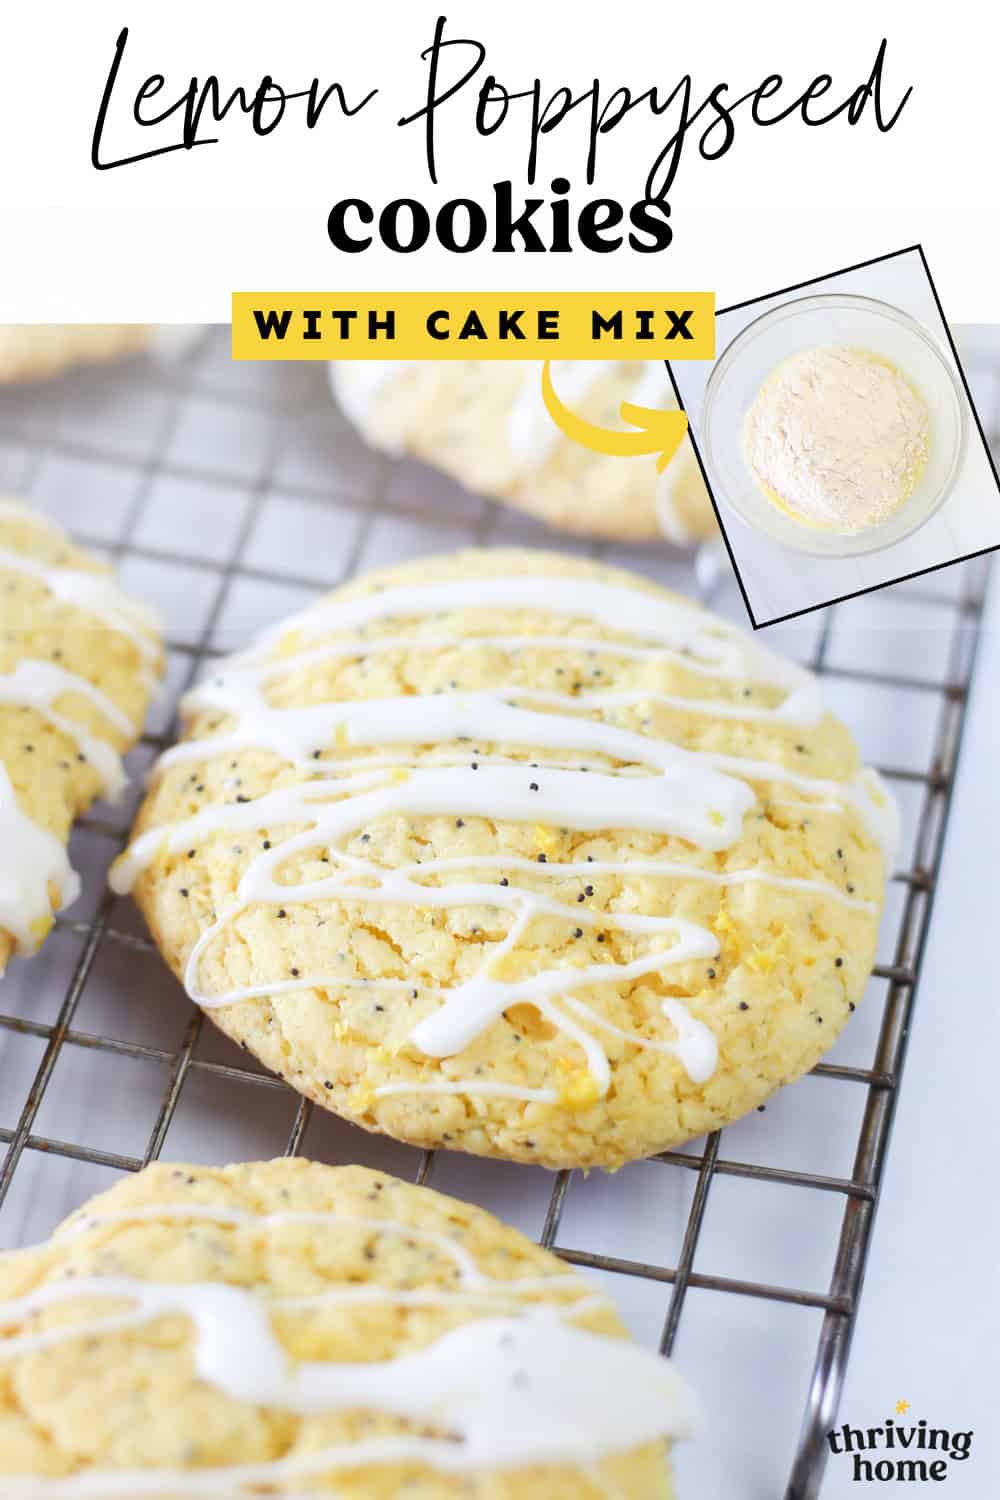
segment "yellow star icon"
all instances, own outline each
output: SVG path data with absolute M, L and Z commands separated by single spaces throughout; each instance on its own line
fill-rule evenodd
M 905 1415 L 910 1408 L 910 1403 L 904 1399 L 899 1399 L 895 1405 L 895 1412 L 899 1415 Z

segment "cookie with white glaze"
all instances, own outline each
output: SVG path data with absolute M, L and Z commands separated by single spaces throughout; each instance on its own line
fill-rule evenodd
M 12 952 L 33 953 L 52 926 L 53 912 L 74 899 L 80 888 L 65 851 L 73 821 L 99 796 L 119 797 L 125 782 L 121 756 L 137 739 L 163 660 L 156 617 L 148 608 L 123 593 L 105 566 L 71 543 L 59 527 L 16 501 L 0 501 L 0 974 Z
M 0 1497 L 34 1500 L 205 1496 L 328 1495 L 353 1500 L 391 1500 L 403 1494 L 441 1500 L 473 1495 L 496 1500 L 671 1500 L 668 1447 L 699 1425 L 695 1401 L 671 1363 L 630 1343 L 609 1300 L 576 1272 L 482 1210 L 360 1167 L 334 1167 L 288 1159 L 220 1168 L 153 1165 L 84 1205 L 44 1245 L 0 1256 Z
M 663 536 L 680 545 L 717 536 L 714 514 L 689 437 L 663 473 L 657 475 L 655 455 L 627 458 L 600 455 L 561 436 L 544 406 L 541 392 L 541 365 L 527 361 L 391 362 L 340 362 L 330 365 L 331 384 L 342 409 L 371 444 L 395 455 L 410 455 L 436 467 L 471 490 L 519 508 L 554 527 L 583 534 L 633 541 Z M 677 406 L 662 364 L 613 361 L 555 363 L 553 373 L 558 394 L 581 416 L 602 427 L 621 428 L 621 401 L 670 409 Z
M 104 364 L 143 352 L 181 352 L 197 335 L 197 330 L 186 326 L 166 327 L 136 323 L 127 324 L 0 324 L 0 384 L 35 381 L 53 377 L 75 367 Z
M 815 679 L 731 625 L 631 574 L 551 553 L 494 549 L 419 560 L 354 581 L 212 672 L 186 702 L 187 739 L 161 757 L 127 852 L 111 871 L 115 888 L 134 892 L 165 958 L 217 1025 L 305 1094 L 361 1125 L 422 1146 L 447 1146 L 555 1166 L 620 1165 L 736 1119 L 813 1065 L 832 1043 L 863 990 L 874 953 L 895 812 L 877 776 L 862 769 L 848 729 L 824 711 Z

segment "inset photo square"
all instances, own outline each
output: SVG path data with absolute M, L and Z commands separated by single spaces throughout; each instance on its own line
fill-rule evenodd
M 717 312 L 715 361 L 674 362 L 670 370 L 752 623 L 756 629 L 1000 547 L 1000 482 L 921 246 L 913 247 Z

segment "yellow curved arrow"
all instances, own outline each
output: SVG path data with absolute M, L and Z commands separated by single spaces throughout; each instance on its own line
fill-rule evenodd
M 542 395 L 548 413 L 559 430 L 574 442 L 590 450 L 613 456 L 638 456 L 655 453 L 659 455 L 656 467 L 660 473 L 675 455 L 687 430 L 687 417 L 683 411 L 653 409 L 622 401 L 620 409 L 622 418 L 638 431 L 615 431 L 603 428 L 581 417 L 569 409 L 557 395 L 552 380 L 551 361 L 545 360 L 542 371 Z

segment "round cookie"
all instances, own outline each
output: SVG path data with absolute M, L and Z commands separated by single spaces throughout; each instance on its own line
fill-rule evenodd
M 181 351 L 197 335 L 195 330 L 182 325 L 160 327 L 143 324 L 0 324 L 0 384 L 39 380 L 52 377 L 77 366 L 106 363 L 138 353 L 150 351 L 167 354 Z
M 564 438 L 552 422 L 541 396 L 541 365 L 528 361 L 337 362 L 330 366 L 331 383 L 340 406 L 371 444 L 395 455 L 409 454 L 438 468 L 473 491 L 504 501 L 561 530 L 636 541 L 662 536 L 680 545 L 717 536 L 716 518 L 689 438 L 685 438 L 676 458 L 658 476 L 655 455 L 627 459 L 598 454 Z M 556 362 L 553 379 L 560 395 L 580 415 L 602 427 L 621 428 L 621 401 L 656 407 L 677 407 L 662 363 L 608 362 Z
M 619 1165 L 728 1123 L 812 1066 L 832 1043 L 864 988 L 874 951 L 895 810 L 875 774 L 861 769 L 849 732 L 822 708 L 815 679 L 727 623 L 631 574 L 555 554 L 494 548 L 417 561 L 354 581 L 214 671 L 186 701 L 187 739 L 162 757 L 136 824 L 134 843 L 111 870 L 116 890 L 132 888 L 167 961 L 216 1023 L 304 1094 L 358 1123 L 425 1147 L 445 1146 L 554 1166 Z
M 0 595 L 4 601 L 0 629 L 0 974 L 13 951 L 31 954 L 51 928 L 53 911 L 75 899 L 80 886 L 64 851 L 73 822 L 99 794 L 116 799 L 126 783 L 120 757 L 136 740 L 163 661 L 155 614 L 123 593 L 107 568 L 70 542 L 59 527 L 15 501 L 0 501 Z
M 496 1500 L 670 1500 L 669 1446 L 699 1427 L 696 1403 L 671 1363 L 630 1343 L 611 1303 L 579 1274 L 482 1210 L 360 1167 L 333 1167 L 287 1159 L 222 1168 L 153 1165 L 84 1205 L 44 1245 L 0 1256 L 0 1405 L 1 1495 L 34 1500 L 152 1496 L 331 1495 L 343 1500 L 441 1500 L 470 1495 Z

